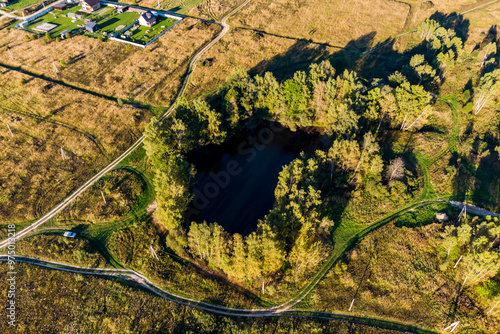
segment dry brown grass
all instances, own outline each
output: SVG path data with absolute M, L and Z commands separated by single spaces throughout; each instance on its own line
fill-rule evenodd
M 203 18 L 220 20 L 227 11 L 236 6 L 244 0 L 164 0 L 160 0 L 160 8 L 166 10 L 170 10 L 180 14 L 186 14 Z M 141 6 L 152 8 L 158 8 L 158 0 L 137 0 L 136 3 Z M 133 4 L 135 0 L 124 0 L 123 3 Z
M 70 39 L 59 42 L 54 41 L 44 47 L 41 39 L 27 42 L 23 39 L 27 33 L 16 29 L 0 31 L 0 59 L 55 78 L 52 62 L 55 61 L 60 71 L 57 78 L 112 96 L 124 98 L 130 98 L 158 105 L 169 103 L 177 91 L 189 59 L 200 47 L 215 36 L 221 30 L 218 25 L 206 23 L 193 19 L 185 19 L 161 37 L 158 42 L 145 49 L 129 46 L 123 43 L 113 42 L 101 42 L 95 39 L 84 36 L 76 36 Z M 15 61 L 11 61 L 4 46 L 10 46 Z M 64 68 L 59 64 L 61 60 L 69 64 Z M 68 62 L 68 57 L 72 57 L 74 61 Z
M 467 29 L 469 37 L 468 44 L 471 46 L 480 41 L 480 33 L 487 32 L 490 27 L 497 24 L 500 18 L 500 3 L 493 3 L 493 4 L 474 10 L 464 14 L 464 19 L 467 20 L 469 25 Z M 417 4 L 414 5 L 415 12 L 410 26 L 413 28 L 417 27 L 420 23 L 437 12 L 448 15 L 452 13 L 462 13 L 478 7 L 491 1 L 491 0 L 437 0 L 433 2 L 435 7 L 427 9 L 424 9 Z
M 281 0 L 277 1 L 265 0 L 254 0 L 236 16 L 231 21 L 233 25 L 260 30 L 279 35 L 300 38 L 311 39 L 316 42 L 327 43 L 342 46 L 365 35 L 375 32 L 374 41 L 381 41 L 401 32 L 409 12 L 409 5 L 387 0 L 343 0 L 323 1 L 319 0 L 299 1 Z
M 19 84 L 23 75 L 9 71 L 0 75 L 0 121 L 1 125 L 0 136 L 0 164 L 2 168 L 0 179 L 0 201 L 2 208 L 0 212 L 0 222 L 17 222 L 35 218 L 52 207 L 73 189 L 81 184 L 121 152 L 140 136 L 145 125 L 151 116 L 149 112 L 127 106 L 120 106 L 116 103 L 57 85 L 49 88 L 46 81 L 34 79 L 23 85 Z M 70 159 L 62 162 L 61 145 Z M 12 138 L 8 131 L 7 122 L 15 134 Z

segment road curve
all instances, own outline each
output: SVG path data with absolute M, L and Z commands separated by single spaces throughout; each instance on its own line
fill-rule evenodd
M 290 311 L 277 309 L 276 307 L 267 309 L 242 309 L 226 307 L 207 303 L 180 296 L 164 290 L 153 283 L 141 274 L 133 270 L 119 269 L 100 269 L 83 267 L 70 265 L 23 256 L 10 256 L 10 258 L 18 262 L 34 265 L 44 268 L 80 274 L 122 279 L 131 282 L 156 295 L 169 301 L 189 307 L 193 307 L 205 311 L 225 316 L 242 317 L 302 317 L 318 319 L 345 321 L 404 332 L 419 333 L 435 333 L 435 332 L 404 324 L 380 319 L 342 314 L 338 313 L 318 312 L 300 310 Z M 5 262 L 9 260 L 9 255 L 0 255 L 0 261 Z
M 17 233 L 15 237 L 16 240 L 25 236 L 54 217 L 58 213 L 64 209 L 76 198 L 100 179 L 104 175 L 112 170 L 133 151 L 142 144 L 145 136 L 141 136 L 138 140 L 117 158 L 72 193 L 65 199 L 57 205 L 50 211 L 41 217 L 33 223 Z M 233 15 L 252 0 L 247 0 L 230 12 L 222 19 L 221 24 L 223 27 L 222 31 L 210 42 L 194 55 L 189 63 L 187 72 L 185 78 L 174 102 L 170 107 L 161 117 L 162 120 L 171 115 L 174 109 L 176 103 L 184 94 L 196 64 L 200 57 L 214 45 L 230 30 L 230 26 L 226 22 L 229 17 Z M 6 239 L 0 242 L 0 249 L 5 248 L 8 244 L 10 240 Z

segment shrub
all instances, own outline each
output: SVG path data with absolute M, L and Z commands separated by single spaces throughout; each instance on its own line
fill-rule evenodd
M 46 31 L 45 38 L 47 42 L 48 42 L 52 40 L 52 39 L 51 35 L 47 32 Z
M 62 67 L 66 67 L 67 65 L 65 61 L 63 60 L 61 60 L 60 63 Z
M 23 85 L 27 83 L 29 81 L 25 78 L 22 78 L 20 81 L 20 85 Z
M 69 39 L 71 37 L 70 33 L 66 33 L 65 36 L 66 39 Z
M 421 4 L 421 8 L 424 10 L 430 9 L 434 7 L 434 5 L 432 1 L 425 1 Z
M 58 36 L 56 39 L 56 42 L 60 42 L 60 38 Z

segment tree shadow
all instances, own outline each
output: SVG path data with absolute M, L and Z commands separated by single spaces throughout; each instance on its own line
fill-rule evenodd
M 453 29 L 458 37 L 464 42 L 469 38 L 470 21 L 464 18 L 462 14 L 458 14 L 455 12 L 447 14 L 440 12 L 436 12 L 430 16 L 430 19 L 434 20 L 440 23 L 441 26 L 447 29 Z
M 247 72 L 252 76 L 266 72 L 272 72 L 275 77 L 279 80 L 287 78 L 293 75 L 294 72 L 305 69 L 312 63 L 321 61 L 329 57 L 329 53 L 326 48 L 326 46 L 313 43 L 309 41 L 301 40 L 297 40 L 287 51 L 268 60 L 263 60 L 250 70 Z

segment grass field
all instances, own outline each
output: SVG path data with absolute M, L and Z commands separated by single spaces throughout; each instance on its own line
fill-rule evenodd
M 327 2 L 317 0 L 302 2 L 284 0 L 278 1 L 259 0 L 251 2 L 236 16 L 229 21 L 236 26 L 258 30 L 277 35 L 296 38 L 309 39 L 315 42 L 326 43 L 342 46 L 361 38 L 368 38 L 378 42 L 401 33 L 409 12 L 409 6 L 399 2 L 384 0 L 367 1 L 359 0 L 337 0 Z
M 10 12 L 25 8 L 31 5 L 42 2 L 41 0 L 18 0 L 11 4 L 10 4 L 6 7 L 0 8 L 0 10 L 7 12 Z
M 105 20 L 101 21 L 98 25 L 99 33 L 105 32 L 109 34 L 118 32 L 116 30 L 120 30 L 129 25 L 136 21 L 140 17 L 139 13 L 133 12 L 127 12 L 120 14 L 116 14 Z M 116 28 L 122 26 L 121 29 Z
M 33 79 L 15 72 L 3 71 L 1 85 L 0 119 L 2 126 L 0 141 L 3 148 L 0 157 L 3 172 L 1 176 L 0 201 L 2 205 L 0 216 L 0 223 L 27 221 L 39 216 L 65 197 L 71 191 L 108 163 L 140 136 L 142 130 L 152 113 L 141 109 L 134 108 L 57 85 L 50 84 L 40 79 Z M 61 146 L 69 159 L 62 161 Z M 125 197 L 115 197 L 118 203 L 123 202 Z M 11 127 L 13 136 L 8 132 L 7 124 Z M 25 83 L 21 84 L 23 77 Z
M 494 304 L 494 296 L 479 295 L 473 288 L 462 290 L 458 299 L 457 294 L 461 286 L 453 281 L 453 265 L 458 259 L 459 253 L 454 251 L 450 253 L 450 259 L 438 243 L 443 226 L 435 222 L 434 213 L 443 209 L 438 207 L 421 210 L 406 215 L 431 217 L 417 221 L 425 225 L 418 227 L 405 227 L 396 222 L 371 233 L 344 257 L 318 286 L 312 295 L 299 306 L 319 310 L 346 313 L 355 298 L 351 312 L 354 315 L 378 317 L 438 330 L 446 327 L 456 320 L 460 320 L 461 324 L 458 329 L 458 333 L 480 332 L 485 333 L 495 333 L 500 323 L 500 312 L 486 313 Z M 499 286 L 493 278 L 490 287 Z
M 213 314 L 173 303 L 155 296 L 130 284 L 113 280 L 49 270 L 18 263 L 16 267 L 18 274 L 16 301 L 17 311 L 16 324 L 15 328 L 9 328 L 7 321 L 0 322 L 0 331 L 12 333 L 39 333 L 41 328 L 48 333 L 203 333 L 237 333 L 246 334 L 266 332 L 279 334 L 294 333 L 303 333 L 344 334 L 355 332 L 369 334 L 381 333 L 379 329 L 363 325 L 351 324 L 340 321 L 316 320 L 300 318 L 237 318 L 217 316 Z M 7 301 L 8 284 L 5 279 L 0 281 L 0 297 Z M 7 319 L 6 309 L 0 313 Z M 386 330 L 386 334 L 394 334 L 397 332 Z
M 117 42 L 101 42 L 96 39 L 83 36 L 76 36 L 60 42 L 53 41 L 47 45 L 43 45 L 42 40 L 25 41 L 26 32 L 15 29 L 7 30 L 0 30 L 0 43 L 5 46 L 10 46 L 14 58 L 13 62 L 5 48 L 0 49 L 0 58 L 14 65 L 52 77 L 83 87 L 118 98 L 138 100 L 157 105 L 168 105 L 176 92 L 186 69 L 189 58 L 203 45 L 220 31 L 220 27 L 214 24 L 206 23 L 191 19 L 184 19 L 160 37 L 158 41 L 146 50 L 141 49 Z M 59 74 L 54 76 L 53 65 L 54 60 L 59 68 Z M 62 60 L 67 63 L 67 67 L 61 67 L 58 63 Z M 68 63 L 68 56 L 72 59 Z

